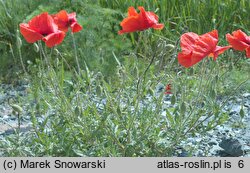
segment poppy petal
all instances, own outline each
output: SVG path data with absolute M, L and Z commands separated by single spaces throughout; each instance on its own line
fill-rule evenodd
M 247 58 L 250 58 L 250 45 L 246 50 L 246 54 Z
M 139 6 L 138 8 L 140 11 L 140 13 L 146 13 L 145 9 L 143 8 L 145 7 Z
M 46 44 L 49 48 L 50 46 L 50 48 L 55 46 L 56 45 L 60 44 L 63 40 L 65 36 L 65 32 L 61 31 L 57 31 L 59 32 L 53 33 L 48 35 L 42 39 Z
M 214 30 L 212 31 L 202 35 L 203 36 L 209 36 L 213 37 L 213 38 L 218 40 L 218 31 L 216 30 Z
M 180 45 L 181 43 L 182 52 L 178 54 L 178 62 L 185 67 L 190 67 L 194 65 L 200 61 L 207 56 L 211 56 L 215 59 L 217 58 L 219 54 L 223 53 L 223 52 L 231 47 L 231 46 L 222 47 L 218 46 L 217 47 L 218 39 L 218 33 L 217 29 L 207 33 L 200 36 L 195 33 L 190 32 L 182 35 L 181 38 Z
M 72 21 L 70 22 L 76 22 L 77 21 L 76 18 L 76 13 L 74 12 L 69 14 L 68 13 L 68 18 L 70 19 L 67 19 Z
M 150 15 L 150 19 L 151 17 L 154 21 L 155 19 L 155 22 L 158 22 L 158 17 L 159 19 L 158 15 L 154 14 L 156 13 L 150 12 L 146 12 L 149 17 Z
M 28 24 L 30 28 L 38 32 L 42 35 L 46 35 L 56 32 L 58 30 L 58 26 L 55 23 L 52 17 L 46 12 L 43 13 L 37 16 L 30 20 Z
M 20 26 L 20 31 L 23 36 L 28 43 L 33 43 L 37 41 L 42 39 L 43 37 L 44 36 L 35 31 L 29 28 L 29 25 L 24 23 L 21 23 Z
M 197 41 L 193 51 L 193 55 L 196 57 L 202 57 L 204 58 L 214 51 L 218 42 L 218 36 L 216 39 L 216 32 L 213 31 L 206 34 L 202 35 L 201 35 L 199 39 Z
M 141 26 L 143 29 L 147 29 L 152 27 L 156 24 L 158 23 L 158 16 L 152 12 L 146 12 L 144 8 L 145 7 L 140 7 L 142 6 L 138 7 L 139 11 L 140 9 L 139 20 L 141 24 Z
M 62 31 L 67 32 L 68 30 L 68 22 L 69 18 L 67 12 L 65 10 L 61 10 L 60 12 L 54 15 L 51 16 L 53 17 L 55 22 L 58 26 L 58 29 Z
M 213 57 L 214 59 L 215 61 L 219 55 L 223 53 L 230 48 L 232 47 L 230 46 L 222 46 L 224 47 L 220 46 L 216 46 L 216 48 L 214 52 L 209 55 L 209 57 Z
M 249 45 L 248 44 L 244 42 L 239 40 L 233 36 L 229 34 L 226 34 L 226 38 L 230 45 L 236 50 L 242 51 L 246 49 Z
M 138 15 L 138 14 L 134 7 L 129 7 L 128 10 L 128 16 L 134 16 Z
M 178 60 L 179 64 L 181 64 L 183 66 L 188 68 L 189 67 L 193 65 L 191 58 L 192 54 L 191 50 L 188 54 L 188 52 L 180 52 L 178 55 Z
M 142 30 L 143 29 L 138 21 L 138 18 L 136 17 L 129 17 L 131 18 L 127 18 L 122 21 L 120 25 L 122 26 L 122 30 L 119 31 L 118 34 L 121 34 L 129 32 L 134 32 L 138 30 Z
M 232 33 L 233 37 L 234 37 L 239 40 L 247 43 L 247 41 L 250 45 L 250 40 L 248 36 L 242 31 L 240 30 L 236 30 L 238 31 L 235 31 Z
M 164 28 L 164 24 L 155 24 L 151 27 L 157 30 L 162 30 Z
M 152 12 L 146 12 L 144 8 L 145 7 L 139 6 L 138 8 L 140 11 L 140 13 L 138 14 L 134 7 L 129 7 L 128 12 L 128 17 L 124 19 L 123 20 L 120 24 L 122 28 L 122 30 L 118 31 L 118 34 L 128 33 L 130 32 L 141 31 L 150 28 L 158 29 L 159 30 L 163 28 L 164 26 L 163 24 L 159 24 L 158 21 L 158 16 Z
M 69 18 L 67 12 L 64 10 L 60 10 L 62 11 L 58 12 L 55 16 L 59 19 L 64 22 L 68 22 L 69 19 L 67 18 Z
M 198 38 L 199 40 L 199 35 L 196 35 L 198 34 L 191 32 L 187 32 L 189 33 L 186 33 L 181 36 L 180 43 L 182 50 L 183 51 L 192 51 L 194 49 L 196 41 L 197 41 Z
M 72 24 L 70 25 L 72 26 L 70 26 L 73 33 L 78 32 L 82 30 L 82 26 L 80 25 L 76 22 Z

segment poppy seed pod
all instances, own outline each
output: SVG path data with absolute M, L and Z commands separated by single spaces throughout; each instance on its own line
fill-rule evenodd
M 35 42 L 33 45 L 35 52 L 39 52 L 39 47 Z

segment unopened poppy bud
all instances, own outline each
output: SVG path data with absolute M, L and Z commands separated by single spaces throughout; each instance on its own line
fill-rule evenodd
M 216 23 L 216 19 L 214 17 L 212 20 L 213 25 L 214 24 Z
M 17 38 L 17 47 L 20 48 L 21 48 L 22 44 L 22 41 L 18 35 Z
M 214 18 L 213 17 L 212 21 L 214 29 L 216 29 L 216 19 Z
M 103 91 L 103 90 L 102 86 L 98 85 L 96 88 L 96 93 L 98 96 L 102 95 Z
M 39 46 L 35 43 L 33 44 L 35 52 L 39 52 Z
M 102 80 L 103 78 L 103 76 L 101 72 L 98 72 L 96 75 L 96 79 L 98 80 Z
M 215 82 L 217 83 L 219 80 L 219 75 L 217 73 L 215 77 Z
M 133 71 L 135 72 L 133 73 L 137 75 L 135 76 L 139 76 L 139 70 L 137 66 L 134 66 Z
M 20 114 L 24 111 L 23 110 L 20 106 L 15 104 L 11 104 L 10 106 L 11 106 L 13 110 L 19 114 Z
M 59 67 L 60 63 L 60 62 L 59 58 L 56 58 L 55 61 L 57 67 Z
M 148 92 L 151 93 L 149 94 L 153 96 L 154 94 L 154 90 L 150 87 L 148 90 Z
M 146 87 L 150 87 L 152 83 L 151 79 L 150 81 L 149 79 L 147 83 L 146 82 Z
M 176 101 L 176 98 L 174 94 L 171 98 L 171 104 L 174 105 Z
M 165 90 L 164 94 L 172 94 L 171 89 L 171 84 L 167 84 Z
M 184 101 L 181 105 L 180 110 L 183 115 L 186 111 L 186 106 Z
M 103 57 L 100 58 L 100 63 L 101 65 L 105 63 L 103 62 L 105 62 Z
M 245 113 L 243 107 L 242 105 L 239 113 L 242 120 L 245 116 Z
M 27 64 L 32 65 L 33 64 L 32 61 L 28 60 L 27 59 Z
M 116 110 L 118 115 L 122 115 L 122 112 L 120 106 L 118 105 Z
M 167 50 L 171 51 L 176 47 L 172 44 L 167 44 L 166 47 Z
M 80 110 L 78 106 L 76 106 L 75 111 L 74 111 L 76 116 L 79 116 L 80 114 Z
M 61 54 L 60 53 L 58 49 L 54 49 L 54 50 L 56 54 L 57 55 Z
M 213 101 L 216 97 L 216 93 L 214 89 L 213 88 L 210 92 L 210 96 L 212 100 L 213 98 Z

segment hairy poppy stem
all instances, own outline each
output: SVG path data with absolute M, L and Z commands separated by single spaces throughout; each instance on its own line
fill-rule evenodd
M 18 47 L 18 54 L 19 54 L 20 63 L 21 63 L 22 68 L 26 76 L 27 75 L 27 72 L 23 61 L 22 54 L 21 54 L 21 45 L 18 45 L 18 43 L 17 43 L 17 47 Z M 18 36 L 17 39 L 20 39 Z M 18 42 L 18 41 L 17 41 Z
M 152 58 L 151 59 L 150 63 L 149 64 L 145 70 L 142 75 L 139 79 L 137 83 L 137 92 L 139 95 L 139 86 L 142 80 L 142 76 L 145 81 L 145 77 L 147 72 L 153 63 L 155 58 L 155 53 L 154 53 Z
M 79 62 L 77 53 L 77 49 L 75 40 L 73 32 L 71 32 L 71 35 L 73 43 L 74 51 L 75 59 L 77 66 L 77 70 L 78 74 L 80 74 L 80 70 L 81 71 Z
M 47 66 L 48 68 L 49 66 L 49 62 L 46 54 L 42 46 L 41 41 L 38 42 L 38 43 L 40 51 L 45 60 L 45 62 Z

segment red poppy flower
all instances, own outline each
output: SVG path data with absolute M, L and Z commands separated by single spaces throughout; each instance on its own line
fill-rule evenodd
M 178 59 L 179 63 L 185 67 L 190 67 L 194 65 L 200 61 L 207 56 L 212 57 L 216 60 L 216 58 L 226 50 L 230 48 L 232 46 L 224 46 L 226 47 L 217 46 L 218 40 L 218 31 L 216 30 L 211 31 L 211 32 L 204 34 L 200 36 L 195 33 L 190 32 L 188 33 L 183 34 L 181 37 L 180 43 L 182 50 L 183 51 L 178 54 Z
M 53 19 L 47 12 L 45 12 L 41 14 L 37 16 L 36 16 L 29 21 L 28 24 L 24 23 L 21 23 L 20 26 L 20 31 L 23 36 L 28 43 L 33 43 L 39 40 L 43 40 L 46 44 L 48 47 L 52 47 L 61 43 L 63 40 L 65 36 L 65 34 L 63 31 L 59 31 L 58 28 Z
M 128 17 L 123 20 L 120 24 L 122 26 L 122 30 L 121 30 L 117 33 L 120 34 L 132 32 L 145 30 L 149 28 L 153 28 L 159 30 L 163 29 L 164 25 L 165 24 L 159 24 L 158 21 L 158 17 L 155 13 L 151 12 L 146 12 L 144 8 L 140 6 L 140 7 L 137 8 L 141 11 L 138 14 L 134 7 L 129 7 L 128 12 Z
M 250 36 L 248 36 L 243 32 L 240 30 L 236 30 L 238 31 L 234 31 L 231 36 L 231 34 L 226 34 L 226 38 L 230 45 L 236 50 L 242 51 L 246 50 L 246 55 L 249 59 L 250 57 Z
M 171 84 L 170 84 L 166 85 L 166 86 L 164 94 L 172 94 L 171 89 Z
M 75 12 L 68 14 L 65 10 L 61 10 L 60 12 L 54 15 L 51 16 L 53 17 L 55 22 L 58 26 L 59 30 L 66 32 L 68 31 L 68 27 L 70 27 L 73 33 L 78 32 L 83 29 L 81 25 L 77 23 L 76 14 Z

